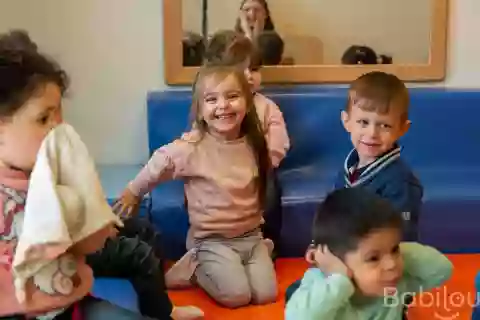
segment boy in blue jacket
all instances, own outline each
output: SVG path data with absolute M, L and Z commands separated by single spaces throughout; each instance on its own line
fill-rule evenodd
M 385 198 L 401 213 L 405 223 L 404 241 L 416 241 L 418 219 L 422 203 L 423 187 L 406 163 L 400 157 L 401 149 L 397 142 L 408 130 L 411 123 L 408 119 L 409 99 L 408 91 L 403 82 L 393 75 L 381 72 L 372 72 L 362 76 L 352 83 L 349 93 L 347 108 L 342 112 L 341 117 L 344 127 L 350 134 L 354 148 L 348 155 L 335 185 L 336 189 L 362 186 Z
M 402 243 L 403 220 L 401 216 L 387 200 L 364 187 L 339 189 L 330 194 L 318 208 L 313 227 L 312 244 L 306 253 L 306 259 L 312 266 L 305 274 L 299 287 L 287 303 L 285 312 L 286 320 L 336 320 L 369 319 L 397 320 L 402 318 L 404 297 L 430 290 L 441 285 L 450 278 L 453 268 L 452 263 L 443 255 L 434 248 L 411 242 Z
M 379 195 L 389 201 L 402 216 L 404 223 L 404 232 L 403 239 L 407 241 L 417 241 L 417 225 L 422 203 L 423 187 L 406 163 L 400 157 L 401 148 L 397 142 L 409 129 L 410 123 L 408 119 L 409 99 L 408 91 L 403 82 L 393 75 L 375 71 L 361 76 L 352 83 L 349 92 L 347 107 L 341 114 L 341 119 L 346 131 L 350 133 L 352 143 L 354 148 L 347 156 L 343 167 L 335 184 L 335 189 L 363 187 Z M 287 289 L 287 300 L 300 284 L 298 280 Z M 406 301 L 407 305 L 411 300 L 407 297 Z

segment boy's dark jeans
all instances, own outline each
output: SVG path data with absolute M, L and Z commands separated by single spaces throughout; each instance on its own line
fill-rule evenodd
M 138 296 L 139 307 L 142 315 L 161 320 L 167 319 L 171 319 L 170 315 L 173 307 L 171 302 L 167 294 L 165 285 L 163 264 L 159 236 L 148 221 L 136 218 L 132 218 L 124 221 L 125 227 L 121 229 L 117 238 L 108 240 L 102 250 L 87 257 L 87 262 L 93 270 L 95 277 L 115 277 L 127 279 L 131 282 Z
M 268 177 L 267 181 L 266 202 L 266 206 L 264 214 L 264 218 L 265 222 L 262 227 L 262 231 L 265 238 L 272 240 L 275 246 L 273 256 L 274 258 L 279 252 L 280 248 L 280 244 L 282 224 L 282 207 L 281 198 L 282 192 L 281 187 L 279 183 L 277 175 L 277 171 L 274 170 Z

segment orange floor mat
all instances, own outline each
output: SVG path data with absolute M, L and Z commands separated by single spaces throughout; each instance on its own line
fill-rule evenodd
M 472 306 L 475 302 L 474 281 L 476 274 L 480 269 L 480 255 L 457 254 L 459 255 L 448 255 L 449 259 L 453 262 L 455 269 L 453 276 L 443 289 L 423 297 L 423 303 L 421 307 L 417 296 L 418 305 L 411 308 L 409 312 L 409 320 L 423 320 L 427 319 L 450 320 L 467 320 L 471 319 Z M 264 320 L 283 319 L 284 301 L 285 290 L 291 283 L 303 275 L 306 265 L 301 259 L 279 259 L 276 264 L 277 275 L 279 284 L 279 295 L 276 303 L 265 306 L 249 306 L 235 310 L 231 310 L 220 307 L 199 289 L 175 291 L 170 291 L 169 294 L 175 305 L 195 305 L 203 309 L 206 315 L 206 320 L 243 320 L 247 319 Z

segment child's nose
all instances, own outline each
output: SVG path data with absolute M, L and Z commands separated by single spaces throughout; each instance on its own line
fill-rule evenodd
M 53 120 L 55 123 L 55 125 L 57 125 L 63 122 L 63 116 L 61 108 L 59 108 L 59 109 L 55 111 L 53 116 Z
M 376 137 L 378 133 L 378 129 L 376 125 L 371 125 L 367 128 L 369 136 L 372 137 Z
M 229 106 L 229 102 L 228 99 L 223 98 L 219 98 L 217 102 L 217 107 L 223 109 L 228 107 Z
M 397 268 L 398 262 L 397 264 L 397 259 L 396 259 L 393 257 L 388 257 L 383 260 L 383 262 L 382 266 L 384 270 L 389 271 L 396 270 Z

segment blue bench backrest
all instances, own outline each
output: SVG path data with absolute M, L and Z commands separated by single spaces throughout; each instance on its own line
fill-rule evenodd
M 477 166 L 480 150 L 477 143 L 480 139 L 480 127 L 477 122 L 480 117 L 480 92 L 476 91 L 416 88 L 410 90 L 411 98 L 410 117 L 412 124 L 410 131 L 401 141 L 404 148 L 404 157 L 414 166 Z M 313 163 L 342 163 L 344 157 L 351 147 L 350 141 L 340 122 L 340 113 L 346 105 L 346 89 L 320 89 L 272 91 L 265 93 L 279 105 L 284 115 L 291 140 L 292 147 L 283 164 L 283 168 L 292 168 Z M 176 138 L 188 128 L 191 97 L 190 92 L 183 91 L 151 92 L 148 98 L 148 122 L 149 144 L 150 152 Z
M 419 227 L 420 240 L 448 252 L 479 252 L 480 235 L 478 231 L 480 203 L 480 150 L 477 143 L 480 139 L 480 91 L 456 90 L 440 88 L 410 88 L 411 101 L 410 116 L 412 123 L 410 131 L 402 138 L 403 156 L 424 185 L 425 195 Z M 340 121 L 340 113 L 346 106 L 347 89 L 326 87 L 286 87 L 268 89 L 265 94 L 278 104 L 284 115 L 291 141 L 291 148 L 281 166 L 280 181 L 282 188 L 283 217 L 287 224 L 283 228 L 282 239 L 287 255 L 300 256 L 309 242 L 308 235 L 313 217 L 315 203 L 321 200 L 333 187 L 335 176 L 342 167 L 344 158 L 351 148 L 351 142 Z M 150 152 L 178 137 L 189 127 L 191 96 L 189 91 L 152 92 L 148 98 L 148 122 Z M 188 222 L 184 208 L 183 182 L 161 184 L 152 194 L 153 216 L 156 224 L 164 230 L 165 238 L 169 238 L 169 246 L 179 252 L 183 249 Z M 296 224 L 296 231 L 290 231 L 287 225 Z M 305 235 L 305 239 L 298 236 L 298 229 Z

